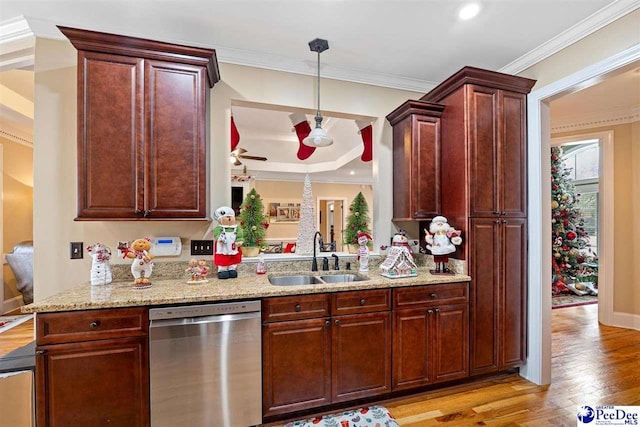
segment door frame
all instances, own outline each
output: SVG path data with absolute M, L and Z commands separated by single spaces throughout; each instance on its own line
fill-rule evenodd
M 551 191 L 549 183 L 550 169 L 550 156 L 542 153 L 549 153 L 551 134 L 549 102 L 572 92 L 594 85 L 611 76 L 631 69 L 636 61 L 640 60 L 640 45 L 636 45 L 617 54 L 596 63 L 530 93 L 528 97 L 528 183 L 529 205 L 528 216 L 529 220 L 528 283 L 528 356 L 526 364 L 520 369 L 520 375 L 539 385 L 551 383 L 551 291 L 551 225 L 549 213 L 551 209 Z
M 343 243 L 342 240 L 344 227 L 346 224 L 346 213 L 345 206 L 347 206 L 347 198 L 345 197 L 320 196 L 316 198 L 316 224 L 320 225 L 320 207 L 321 201 L 342 201 L 342 229 L 338 231 L 341 236 L 340 244 L 342 247 Z M 339 233 L 336 231 L 336 235 Z M 338 240 L 335 241 L 338 242 Z

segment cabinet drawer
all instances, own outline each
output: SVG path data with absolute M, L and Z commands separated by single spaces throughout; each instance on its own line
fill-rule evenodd
M 127 308 L 125 309 L 91 310 L 38 314 L 36 318 L 36 341 L 38 345 L 87 341 L 105 339 L 148 335 L 148 310 L 140 308 Z
M 451 304 L 468 303 L 468 283 L 462 283 L 431 285 L 394 289 L 394 308 L 406 308 L 421 307 L 438 306 Z
M 337 315 L 363 313 L 390 310 L 391 306 L 390 295 L 390 290 L 386 289 L 377 290 L 355 291 L 335 293 L 331 295 L 332 306 L 332 315 Z
M 311 318 L 329 316 L 329 298 L 328 294 L 313 294 L 311 295 L 304 295 L 270 298 L 262 300 L 262 320 L 265 322 L 270 322 Z

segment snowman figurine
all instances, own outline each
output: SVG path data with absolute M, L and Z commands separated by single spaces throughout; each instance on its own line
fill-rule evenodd
M 357 258 L 359 262 L 359 272 L 369 272 L 368 262 L 369 264 L 369 251 L 367 245 L 372 238 L 368 233 L 363 232 L 359 232 L 358 235 L 357 240 L 359 247 L 357 254 Z

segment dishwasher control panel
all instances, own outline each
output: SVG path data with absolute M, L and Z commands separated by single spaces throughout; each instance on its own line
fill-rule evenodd
M 257 312 L 261 311 L 261 301 L 247 301 L 245 302 L 240 302 L 196 305 L 188 306 L 154 308 L 149 310 L 149 320 L 158 320 L 197 317 L 211 316 L 242 313 Z

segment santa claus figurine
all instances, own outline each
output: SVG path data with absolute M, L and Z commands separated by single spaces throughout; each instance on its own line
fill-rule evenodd
M 359 272 L 368 272 L 369 270 L 368 266 L 369 260 L 369 251 L 367 245 L 372 238 L 368 233 L 362 232 L 358 232 L 357 239 L 359 246 L 357 254 L 357 258 L 359 262 Z
M 431 252 L 434 257 L 436 268 L 430 272 L 437 274 L 451 274 L 447 266 L 449 255 L 456 250 L 455 246 L 462 244 L 461 231 L 456 230 L 448 224 L 447 218 L 443 216 L 436 216 L 431 222 L 428 230 L 424 229 L 426 246 Z
M 219 224 L 213 229 L 214 241 L 214 263 L 218 268 L 218 278 L 222 279 L 237 278 L 237 266 L 242 260 L 242 255 L 240 248 L 243 242 L 243 235 L 242 230 L 236 223 L 234 210 L 228 206 L 218 207 L 214 213 L 214 218 Z

